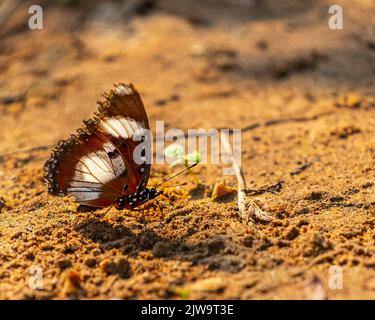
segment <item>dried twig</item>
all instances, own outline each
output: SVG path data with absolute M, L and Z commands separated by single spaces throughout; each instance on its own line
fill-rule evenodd
M 290 173 L 291 176 L 295 176 L 298 175 L 304 171 L 308 168 L 313 164 L 312 162 L 308 162 L 300 166 L 291 172 Z
M 255 195 L 261 195 L 261 194 L 269 192 L 270 193 L 275 194 L 281 191 L 283 183 L 283 181 L 278 181 L 277 183 L 272 185 L 266 186 L 262 188 L 258 189 L 246 189 L 246 194 L 254 196 Z
M 269 221 L 273 219 L 270 214 L 264 211 L 252 200 L 246 195 L 246 185 L 243 173 L 240 165 L 237 160 L 233 155 L 232 149 L 228 139 L 227 135 L 223 134 L 221 136 L 223 145 L 227 153 L 232 159 L 233 167 L 238 183 L 238 197 L 237 195 L 238 206 L 241 218 L 248 222 L 251 218 L 256 218 L 265 221 Z
M 315 115 L 309 116 L 298 116 L 286 118 L 280 118 L 272 119 L 260 122 L 256 122 L 247 126 L 242 128 L 242 132 L 245 132 L 253 130 L 260 127 L 267 127 L 285 123 L 291 123 L 296 122 L 296 123 L 300 122 L 304 122 L 316 120 L 322 117 L 328 116 L 333 114 L 335 112 L 331 111 L 326 111 L 328 112 L 323 112 Z

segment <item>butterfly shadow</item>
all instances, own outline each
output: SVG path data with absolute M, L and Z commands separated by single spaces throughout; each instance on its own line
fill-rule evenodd
M 90 217 L 76 227 L 75 230 L 81 233 L 85 238 L 97 243 L 99 243 L 103 251 L 115 248 L 122 250 L 124 254 L 131 256 L 136 256 L 140 251 L 152 249 L 155 242 L 165 240 L 156 234 L 156 232 L 141 222 L 135 221 L 126 225 L 116 222 L 112 223 L 97 217 Z
M 159 258 L 165 260 L 182 260 L 191 262 L 194 265 L 205 265 L 211 270 L 220 270 L 232 273 L 236 273 L 242 269 L 243 265 L 236 252 L 232 254 L 226 253 L 233 251 L 232 244 L 222 237 L 218 236 L 212 237 L 201 241 L 197 243 L 192 243 L 183 238 L 160 236 L 157 232 L 162 224 L 153 222 L 146 225 L 135 221 L 126 225 L 119 223 L 111 223 L 107 221 L 96 218 L 90 218 L 75 228 L 85 237 L 92 241 L 100 244 L 102 251 L 111 250 L 115 248 L 119 249 L 125 255 L 136 258 L 141 251 L 150 251 L 155 258 Z

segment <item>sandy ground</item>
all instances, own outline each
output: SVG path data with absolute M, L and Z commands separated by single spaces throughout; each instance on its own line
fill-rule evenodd
M 375 90 L 375 3 L 370 0 L 337 0 L 344 7 L 344 31 L 328 29 L 328 1 L 259 1 L 253 6 L 240 1 L 205 1 L 199 3 L 188 1 L 175 5 L 171 1 L 145 2 L 127 11 L 116 6 L 83 1 L 78 5 L 64 5 L 42 1 L 45 19 L 43 31 L 32 31 L 27 28 L 28 1 L 23 1 L 8 20 L 0 26 L 0 299 L 49 299 L 72 298 L 95 299 L 119 298 L 128 299 L 339 299 L 375 299 Z M 151 205 L 145 226 L 138 221 L 136 213 L 113 210 L 100 221 L 97 212 L 79 212 L 78 205 L 68 198 L 49 196 L 42 181 L 43 165 L 55 143 L 66 137 L 94 113 L 99 95 L 118 81 L 135 83 L 142 94 L 151 123 L 164 119 L 167 128 L 242 128 L 242 164 L 251 197 L 273 216 L 273 220 L 246 223 L 239 218 L 235 196 L 212 202 L 210 195 L 214 184 L 220 181 L 235 186 L 235 178 L 222 176 L 222 166 L 201 165 L 194 169 L 195 174 L 182 175 L 167 185 L 159 207 Z M 149 184 L 155 184 L 177 170 L 155 164 Z M 332 272 L 342 272 L 342 290 L 332 286 Z M 31 289 L 36 270 L 42 272 L 43 288 Z

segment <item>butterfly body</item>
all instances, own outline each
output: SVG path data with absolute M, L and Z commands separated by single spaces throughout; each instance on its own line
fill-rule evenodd
M 118 198 L 116 201 L 115 207 L 119 210 L 125 209 L 132 210 L 137 207 L 142 205 L 148 201 L 153 199 L 157 197 L 158 195 L 162 194 L 162 191 L 159 191 L 153 188 L 148 189 L 147 187 L 139 192 Z
M 114 205 L 119 209 L 132 209 L 157 196 L 161 192 L 146 188 L 150 173 L 151 164 L 147 162 L 145 155 L 151 151 L 151 146 L 145 143 L 144 135 L 149 134 L 149 125 L 147 115 L 142 100 L 134 85 L 121 83 L 114 86 L 109 94 L 104 94 L 104 100 L 98 101 L 98 111 L 92 119 L 84 121 L 84 126 L 66 140 L 60 141 L 45 164 L 44 171 L 44 178 L 50 194 L 61 196 L 72 195 L 78 203 L 88 206 L 103 208 Z

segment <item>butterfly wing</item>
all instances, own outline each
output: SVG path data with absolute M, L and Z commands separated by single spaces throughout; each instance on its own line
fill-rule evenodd
M 44 178 L 50 194 L 63 196 L 69 194 L 73 196 L 78 203 L 96 207 L 105 207 L 112 204 L 118 197 L 131 194 L 146 186 L 150 172 L 150 164 L 144 163 L 136 163 L 133 155 L 136 148 L 142 141 L 133 140 L 135 136 L 145 129 L 150 129 L 145 109 L 139 94 L 133 85 L 119 84 L 108 94 L 104 94 L 104 100 L 98 101 L 99 109 L 94 118 L 84 122 L 85 126 L 67 140 L 59 142 L 45 166 Z

